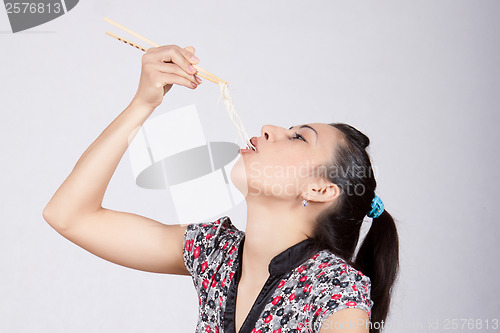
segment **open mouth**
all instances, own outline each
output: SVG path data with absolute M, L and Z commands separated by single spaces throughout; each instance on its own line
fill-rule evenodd
M 257 150 L 258 143 L 258 139 L 256 137 L 252 137 L 249 141 L 247 145 L 249 149 L 250 149 L 256 152 Z
M 257 152 L 257 150 L 256 146 L 255 146 L 250 142 L 249 144 L 248 142 L 246 148 L 242 149 L 239 150 L 240 153 L 245 152 Z
M 247 143 L 247 148 L 252 150 L 255 151 L 256 151 L 256 147 L 252 146 L 254 145 L 248 144 Z

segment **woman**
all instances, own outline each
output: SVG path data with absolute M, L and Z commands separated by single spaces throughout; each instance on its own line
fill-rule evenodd
M 231 171 L 231 178 L 236 187 L 245 194 L 247 205 L 246 232 L 239 231 L 226 216 L 210 223 L 182 225 L 167 225 L 139 215 L 102 208 L 102 201 L 107 186 L 130 141 L 175 83 L 195 90 L 200 81 L 192 64 L 198 63 L 194 48 L 169 45 L 149 49 L 142 58 L 142 70 L 138 89 L 130 104 L 102 133 L 83 154 L 70 174 L 53 196 L 43 211 L 44 219 L 63 236 L 99 257 L 124 266 L 144 271 L 192 276 L 200 300 L 200 313 L 197 332 L 377 332 L 382 328 L 389 309 L 391 290 L 398 271 L 398 238 L 394 221 L 374 192 L 376 185 L 369 157 L 365 149 L 370 142 L 366 136 L 349 125 L 315 123 L 286 129 L 268 125 L 262 127 L 261 137 L 251 139 L 257 151 L 244 151 Z M 362 222 L 366 215 L 375 219 L 354 260 L 352 260 L 357 243 Z

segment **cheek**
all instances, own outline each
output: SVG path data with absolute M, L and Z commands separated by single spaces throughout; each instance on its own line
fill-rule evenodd
M 314 166 L 314 160 L 310 161 L 300 156 L 279 156 L 267 154 L 264 156 L 259 156 L 258 160 L 252 156 L 240 156 L 236 161 L 230 172 L 230 177 L 234 185 L 245 197 L 250 193 L 262 193 L 269 195 L 280 197 L 289 196 L 296 196 L 311 180 L 310 174 Z
M 308 179 L 309 169 L 308 165 L 299 157 L 289 157 L 279 158 L 275 156 L 266 160 L 267 163 L 256 165 L 249 174 L 252 179 L 257 179 L 267 186 L 270 185 L 280 185 L 292 187 L 300 187 L 302 183 Z

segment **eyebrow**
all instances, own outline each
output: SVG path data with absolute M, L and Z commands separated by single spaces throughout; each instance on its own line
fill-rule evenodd
M 302 128 L 308 128 L 314 131 L 316 135 L 316 144 L 318 139 L 318 134 L 316 130 L 312 127 L 308 125 L 303 125 L 299 127 Z M 296 126 L 291 126 L 289 129 L 289 130 L 293 128 L 294 127 Z

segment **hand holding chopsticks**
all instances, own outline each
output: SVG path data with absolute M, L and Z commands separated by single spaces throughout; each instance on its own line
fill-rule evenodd
M 184 49 L 176 45 L 167 45 L 148 50 L 142 58 L 142 66 L 139 84 L 134 100 L 138 101 L 142 104 L 155 108 L 161 104 L 164 96 L 171 88 L 174 83 L 185 86 L 191 89 L 195 89 L 202 80 L 195 75 L 196 71 L 192 65 L 198 61 L 192 59 L 193 52 L 189 51 L 189 47 Z
M 187 53 L 194 54 L 194 50 L 187 50 L 189 47 L 182 49 L 175 45 L 164 46 L 160 47 L 160 45 L 109 19 L 104 16 L 104 20 L 131 34 L 145 42 L 162 49 L 162 56 L 168 56 L 167 52 L 170 52 L 171 57 L 176 54 L 179 56 L 184 55 L 185 59 L 178 61 L 173 61 L 178 65 L 177 69 L 183 68 L 184 70 L 177 74 L 177 80 L 183 79 L 187 82 L 187 79 L 196 79 L 189 74 L 196 74 L 219 85 L 227 109 L 230 117 L 238 131 L 242 139 L 248 147 L 252 147 L 252 145 L 238 115 L 234 109 L 234 104 L 229 94 L 227 82 L 223 80 L 193 63 L 192 64 L 195 70 L 190 70 L 189 62 L 193 61 Z M 151 84 L 151 75 L 145 74 L 144 77 L 141 73 L 141 80 L 139 92 L 140 90 L 140 96 L 151 96 L 146 98 L 153 100 L 152 104 L 156 106 L 160 104 L 164 94 L 170 89 L 171 84 L 162 85 L 165 90 L 160 99 L 158 91 L 151 91 L 152 86 L 157 87 L 158 83 Z M 127 40 L 121 37 L 106 31 L 106 34 L 141 50 L 147 53 L 148 49 Z M 234 116 L 236 116 L 239 124 L 235 121 Z M 142 99 L 136 95 L 134 98 Z M 167 74 L 169 72 L 164 65 Z M 149 88 L 140 89 L 144 86 Z M 164 64 L 167 65 L 175 65 L 173 64 Z M 243 139 L 242 134 L 244 135 L 245 139 Z M 184 62 L 188 62 L 187 66 Z M 147 71 L 142 70 L 147 74 Z M 143 80 L 146 83 L 142 84 Z M 163 57 L 160 59 L 166 59 Z M 156 51 L 150 53 L 155 53 Z
M 218 84 L 222 83 L 227 85 L 227 82 L 221 79 L 213 74 L 209 72 L 197 65 L 193 64 L 193 66 L 197 71 L 197 75 L 201 76 L 201 77 Z M 104 20 L 125 31 L 131 34 L 145 42 L 150 44 L 156 47 L 160 47 L 160 45 L 148 39 L 125 27 L 113 21 L 108 18 L 104 17 Z M 106 31 L 106 34 L 112 37 L 124 42 L 145 52 L 147 52 L 148 49 L 141 46 L 125 39 L 110 32 Z

